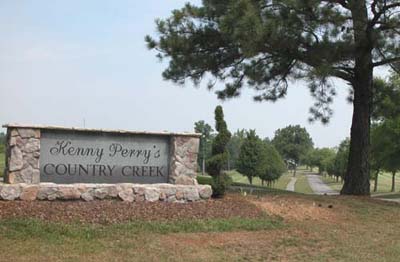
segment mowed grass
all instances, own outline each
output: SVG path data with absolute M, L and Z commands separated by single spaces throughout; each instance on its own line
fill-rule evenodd
M 285 190 L 287 185 L 291 179 L 292 175 L 288 173 L 284 173 L 272 186 L 272 188 L 283 190 Z M 227 173 L 231 176 L 234 183 L 247 184 L 251 185 L 250 184 L 247 177 L 243 175 L 235 170 L 232 170 Z M 256 177 L 254 178 L 253 179 L 253 185 L 258 186 L 262 186 L 261 180 L 257 177 Z M 266 183 L 264 186 L 266 187 Z
M 377 192 L 373 192 L 374 186 L 374 180 L 371 180 L 370 182 L 371 188 L 370 186 L 371 194 L 378 194 L 387 193 L 391 192 L 392 180 L 392 175 L 389 173 L 382 173 L 380 174 L 379 175 Z M 333 189 L 339 191 L 340 191 L 343 185 L 342 182 L 336 182 L 336 179 L 332 177 L 325 176 L 324 178 L 323 176 L 323 181 L 327 184 Z M 396 192 L 400 192 L 400 175 L 396 176 L 395 188 Z
M 174 255 L 175 250 L 168 248 L 162 240 L 165 235 L 181 233 L 212 233 L 232 231 L 246 231 L 271 230 L 283 227 L 281 219 L 267 217 L 252 219 L 242 219 L 238 218 L 206 220 L 183 220 L 174 222 L 146 221 L 133 221 L 129 223 L 104 226 L 105 225 L 86 225 L 77 223 L 71 224 L 56 223 L 30 219 L 9 219 L 0 221 L 0 249 L 2 253 L 1 261 L 153 261 L 180 260 Z
M 295 185 L 295 192 L 299 193 L 308 194 L 313 194 L 314 192 L 311 188 L 310 186 L 306 175 L 298 172 L 296 176 L 297 178 Z
M 262 185 L 261 180 L 257 177 L 253 178 L 253 184 L 254 190 L 258 190 L 264 188 L 268 191 L 265 192 L 271 192 L 274 190 L 286 190 L 286 188 L 293 176 L 292 172 L 288 173 L 284 173 L 278 180 L 273 183 L 272 187 L 267 187 L 267 184 Z M 299 193 L 308 194 L 314 194 L 308 182 L 307 177 L 303 174 L 301 169 L 296 173 L 297 180 L 295 184 L 295 192 Z M 248 178 L 235 170 L 231 170 L 226 173 L 231 177 L 233 182 L 233 186 L 238 185 L 242 186 L 245 185 L 250 185 Z M 211 184 L 211 177 L 207 175 L 203 176 L 198 173 L 197 179 L 200 184 Z
M 0 221 L 0 251 L 2 255 L 0 261 L 181 261 L 397 261 L 400 256 L 400 238 L 398 228 L 400 228 L 400 205 L 373 200 L 366 198 L 299 195 L 277 195 L 271 194 L 259 198 L 253 197 L 242 197 L 250 202 L 265 207 L 265 211 L 271 215 L 255 219 L 244 219 L 238 218 L 207 220 L 186 220 L 165 222 L 161 221 L 134 221 L 122 224 L 107 225 L 49 222 L 26 218 L 18 219 L 4 219 Z

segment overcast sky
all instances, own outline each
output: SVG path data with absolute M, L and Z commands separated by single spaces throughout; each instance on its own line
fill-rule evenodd
M 155 58 L 155 53 L 146 49 L 144 38 L 146 34 L 155 35 L 155 27 L 154 20 L 158 17 L 167 17 L 173 9 L 181 7 L 186 1 L 162 1 L 158 0 L 136 1 L 65 0 L 27 1 L 1 0 L 0 5 L 0 123 L 20 123 L 57 125 L 82 127 L 85 120 L 86 127 L 157 131 L 192 131 L 194 121 L 203 120 L 213 125 L 213 111 L 216 105 L 223 104 L 228 127 L 233 131 L 239 128 L 255 129 L 261 137 L 273 137 L 274 131 L 290 124 L 299 124 L 306 127 L 318 147 L 335 146 L 343 139 L 349 135 L 352 107 L 346 102 L 347 85 L 336 81 L 338 95 L 333 106 L 335 113 L 327 127 L 319 123 L 309 124 L 307 120 L 309 107 L 313 102 L 308 90 L 301 82 L 292 83 L 287 97 L 275 103 L 255 103 L 252 99 L 252 93 L 249 89 L 241 97 L 221 103 L 212 92 L 206 91 L 205 84 L 200 88 L 194 88 L 189 82 L 184 88 L 162 80 L 161 74 L 165 66 Z

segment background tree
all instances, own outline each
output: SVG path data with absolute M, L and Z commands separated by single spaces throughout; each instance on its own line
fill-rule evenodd
M 246 132 L 244 129 L 240 129 L 242 130 L 237 130 L 232 136 L 228 144 L 229 157 L 228 164 L 228 170 L 232 169 L 236 169 L 237 163 L 238 157 L 239 159 L 240 149 L 242 144 L 245 138 Z
M 371 133 L 372 137 L 371 138 L 373 144 L 371 148 L 372 148 L 372 161 L 378 170 L 378 173 L 382 169 L 392 174 L 392 187 L 391 191 L 394 192 L 395 190 L 395 175 L 400 169 L 400 117 L 392 119 L 386 119 L 382 122 L 378 124 L 374 125 Z
M 312 139 L 306 129 L 299 126 L 300 125 L 293 126 L 289 126 L 275 131 L 275 135 L 272 141 L 272 143 L 285 160 L 293 161 L 295 165 L 294 168 L 294 177 L 296 174 L 297 165 L 300 163 L 300 159 L 304 156 L 312 149 L 313 145 Z
M 345 177 L 348 163 L 350 146 L 350 139 L 346 138 L 348 139 L 343 140 L 340 144 L 337 151 L 334 163 L 334 173 L 338 181 L 339 177 L 343 179 Z
M 201 133 L 202 135 L 200 139 L 199 151 L 198 158 L 198 165 L 201 166 L 202 174 L 203 175 L 204 175 L 205 169 L 205 162 L 211 155 L 211 146 L 212 134 L 213 130 L 211 126 L 204 121 L 202 120 L 201 120 L 194 123 L 194 129 L 196 133 Z
M 231 134 L 227 128 L 227 125 L 224 119 L 223 110 L 221 106 L 217 106 L 215 110 L 215 128 L 218 133 L 212 143 L 212 155 L 206 162 L 208 174 L 212 176 L 213 180 L 212 184 L 213 190 L 213 195 L 216 197 L 222 197 L 225 193 L 226 187 L 226 183 L 224 175 L 222 172 L 223 167 L 226 163 L 228 159 L 227 145 L 230 139 Z
M 328 168 L 331 163 L 330 161 L 335 158 L 336 154 L 336 153 L 333 149 L 329 148 L 318 148 L 314 150 L 315 160 L 315 166 L 318 167 L 319 173 L 319 174 L 323 174 L 323 173 L 328 171 Z
M 262 141 L 256 134 L 255 130 L 251 130 L 247 132 L 247 133 L 240 150 L 239 157 L 237 163 L 237 170 L 248 178 L 250 184 L 252 184 L 254 177 L 261 177 L 264 175 L 267 164 L 267 154 L 264 143 Z
M 317 149 L 311 149 L 301 158 L 301 162 L 308 167 L 309 167 L 311 172 L 313 171 L 313 168 L 318 166 L 319 157 Z
M 207 74 L 212 77 L 208 85 L 211 90 L 220 80 L 225 82 L 225 88 L 216 91 L 219 98 L 238 97 L 244 85 L 252 87 L 259 92 L 254 98 L 258 101 L 273 101 L 286 96 L 289 80 L 302 79 L 309 83 L 309 88 L 316 101 L 311 109 L 312 120 L 321 120 L 324 124 L 328 121 L 332 113 L 330 105 L 336 92 L 331 80 L 338 77 L 350 85 L 353 95 L 353 112 L 349 158 L 342 194 L 369 195 L 369 138 L 373 71 L 376 67 L 394 64 L 400 60 L 399 2 L 395 0 L 321 0 L 273 0 L 203 0 L 201 7 L 188 4 L 180 10 L 174 10 L 171 17 L 157 21 L 158 40 L 147 36 L 146 41 L 149 48 L 157 50 L 159 59 L 166 58 L 170 59 L 168 68 L 162 73 L 164 78 L 182 84 L 189 78 L 197 85 Z
M 371 132 L 371 156 L 370 160 L 371 174 L 371 178 L 374 179 L 374 187 L 373 191 L 376 192 L 378 187 L 378 183 L 379 173 L 382 171 L 384 159 L 384 154 L 385 148 L 384 150 L 385 143 L 381 143 L 383 139 L 386 139 L 385 134 L 381 133 L 386 131 L 378 126 L 380 125 L 376 123 L 372 125 Z
M 271 143 L 266 143 L 264 140 L 264 144 L 266 155 L 266 164 L 264 172 L 262 172 L 259 176 L 262 182 L 262 186 L 263 185 L 265 180 L 269 186 L 271 186 L 274 181 L 278 180 L 281 176 L 286 170 L 286 166 L 281 156 L 275 148 Z
M 374 92 L 375 92 L 372 117 L 373 123 L 371 131 L 371 159 L 370 163 L 371 167 L 371 176 L 374 180 L 374 191 L 377 192 L 379 174 L 382 169 L 392 173 L 392 190 L 395 191 L 395 175 L 398 169 L 397 162 L 400 161 L 400 157 L 396 152 L 398 147 L 400 147 L 400 143 L 397 130 L 400 117 L 400 79 L 398 75 L 394 74 L 387 81 L 378 78 L 374 79 Z

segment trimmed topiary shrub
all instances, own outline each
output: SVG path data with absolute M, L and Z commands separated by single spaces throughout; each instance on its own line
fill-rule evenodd
M 213 141 L 212 146 L 212 154 L 211 158 L 207 161 L 206 165 L 207 173 L 213 177 L 212 185 L 213 191 L 213 197 L 222 197 L 225 193 L 227 185 L 226 176 L 222 171 L 223 166 L 225 165 L 228 159 L 228 153 L 227 146 L 230 139 L 231 138 L 231 134 L 227 128 L 227 125 L 224 119 L 223 110 L 221 106 L 217 106 L 215 110 L 215 119 L 216 123 L 215 128 L 218 133 Z

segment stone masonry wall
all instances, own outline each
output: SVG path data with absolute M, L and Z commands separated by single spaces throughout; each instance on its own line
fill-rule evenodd
M 197 176 L 197 158 L 199 147 L 199 137 L 181 136 L 173 136 L 171 139 L 171 149 L 170 169 L 169 182 L 173 184 L 190 185 L 197 185 L 196 174 Z
M 35 184 L 40 182 L 39 160 L 40 154 L 40 129 L 22 128 L 9 128 L 7 134 L 7 143 L 6 147 L 7 153 L 5 173 L 5 182 L 10 184 L 21 183 Z
M 29 184 L 22 183 L 16 184 L 0 184 L 0 200 L 21 200 L 25 201 L 42 200 L 78 200 L 91 201 L 97 199 L 117 199 L 128 202 L 141 202 L 145 201 L 152 202 L 158 201 L 169 202 L 176 202 L 180 203 L 191 202 L 209 199 L 213 193 L 210 185 L 198 185 L 194 186 L 165 184 L 150 184 L 144 185 L 127 183 L 117 184 L 57 184 L 51 183 Z

